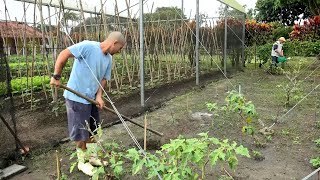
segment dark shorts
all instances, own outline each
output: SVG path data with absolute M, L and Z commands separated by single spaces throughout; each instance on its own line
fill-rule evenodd
M 86 121 L 89 123 L 91 131 L 96 132 L 94 131 L 98 126 L 100 122 L 99 112 L 97 107 L 95 106 L 97 105 L 89 104 L 85 104 L 66 99 L 66 101 L 65 99 L 67 111 L 68 125 L 69 136 L 72 141 L 85 141 L 89 140 L 90 135 L 91 135 L 87 129 L 86 122 Z
M 272 63 L 280 63 L 278 61 L 278 57 L 274 56 L 272 56 Z

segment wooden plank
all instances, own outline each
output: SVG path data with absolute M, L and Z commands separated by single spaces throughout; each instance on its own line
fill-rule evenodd
M 24 171 L 27 169 L 25 166 L 17 165 L 18 164 L 14 164 L 2 170 L 2 173 L 0 173 L 0 179 L 7 179 Z

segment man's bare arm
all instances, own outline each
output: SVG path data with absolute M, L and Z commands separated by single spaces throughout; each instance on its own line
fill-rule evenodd
M 62 71 L 62 70 L 66 63 L 68 59 L 69 58 L 74 57 L 72 53 L 71 53 L 69 49 L 66 49 L 62 51 L 61 50 L 60 54 L 59 54 L 55 64 L 54 74 L 56 74 L 60 75 Z

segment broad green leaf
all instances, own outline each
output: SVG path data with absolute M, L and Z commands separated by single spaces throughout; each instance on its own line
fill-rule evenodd
M 218 156 L 218 152 L 214 152 L 216 151 L 212 152 L 211 152 L 209 156 L 211 161 L 211 166 L 215 166 L 219 157 Z
M 233 170 L 235 170 L 235 168 L 238 164 L 238 158 L 237 160 L 236 156 L 232 156 L 230 157 L 229 157 L 228 161 L 229 167 Z
M 235 150 L 236 154 L 237 154 L 248 157 L 249 159 L 250 157 L 250 155 L 248 149 L 244 147 L 242 145 L 238 146 Z
M 116 166 L 114 169 L 114 173 L 118 176 L 122 174 L 123 172 L 123 167 L 121 166 Z
M 214 144 L 219 144 L 220 143 L 219 139 L 212 137 L 214 138 L 210 138 L 210 141 Z
M 202 152 L 198 150 L 197 149 L 194 153 L 194 157 L 193 157 L 195 162 L 197 163 L 198 162 L 201 160 L 202 160 L 203 156 L 204 156 Z

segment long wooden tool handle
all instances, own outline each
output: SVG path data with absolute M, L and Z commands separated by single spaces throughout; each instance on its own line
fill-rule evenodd
M 98 103 L 94 100 L 87 97 L 74 90 L 69 88 L 69 87 L 66 86 L 61 84 L 60 87 L 71 92 L 84 99 L 88 101 L 93 104 L 98 105 Z M 122 118 L 142 128 L 144 128 L 144 125 L 142 125 L 121 114 L 120 114 Z M 146 129 L 151 132 L 160 136 L 163 136 L 163 133 L 161 133 L 155 130 L 148 128 Z M 103 109 L 110 112 L 114 114 L 118 114 L 115 111 L 105 106 L 104 105 Z

